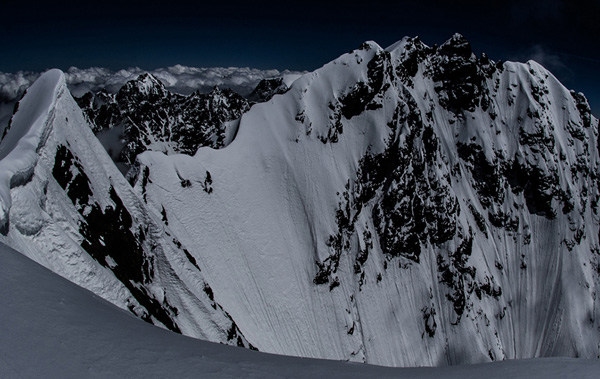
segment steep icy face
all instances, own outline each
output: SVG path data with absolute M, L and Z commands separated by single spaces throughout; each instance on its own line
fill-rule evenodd
M 133 192 L 92 134 L 56 70 L 42 77 L 23 100 L 0 147 L 2 227 L 0 239 L 46 266 L 153 323 L 194 336 L 288 354 L 354 360 L 389 365 L 452 364 L 517 357 L 562 355 L 597 357 L 599 339 L 596 297 L 598 282 L 598 121 L 592 117 L 585 96 L 567 91 L 553 76 L 535 62 L 500 64 L 472 54 L 468 42 L 458 34 L 438 48 L 407 38 L 385 50 L 370 42 L 294 82 L 289 91 L 251 109 L 238 123 L 230 125 L 221 150 L 200 149 L 194 157 L 145 152 L 132 172 Z M 235 100 L 217 90 L 210 96 L 192 95 L 187 98 L 169 94 L 149 75 L 125 87 L 120 97 L 104 94 L 80 99 L 95 118 L 111 125 L 126 115 L 142 149 L 175 150 L 181 146 L 167 127 L 172 114 L 189 114 L 198 120 L 198 107 L 208 108 L 207 122 L 217 121 Z M 182 113 L 164 113 L 175 103 Z M 220 142 L 215 133 L 207 144 Z
M 0 240 L 61 275 L 151 323 L 185 334 L 219 342 L 249 346 L 226 311 L 221 307 L 195 261 L 186 248 L 161 221 L 144 206 L 143 199 L 135 195 L 93 134 L 81 111 L 67 90 L 63 74 L 56 69 L 41 76 L 22 99 L 10 129 L 0 144 L 2 181 L 0 185 L 2 217 Z
M 440 47 L 429 47 L 409 37 L 385 50 L 370 42 L 296 81 L 287 93 L 255 106 L 242 117 L 236 139 L 223 150 L 200 149 L 194 157 L 144 153 L 138 159 L 148 179 L 138 176 L 135 188 L 157 212 L 162 211 L 179 240 L 188 246 L 215 292 L 249 341 L 262 350 L 286 354 L 356 360 L 387 365 L 439 365 L 525 357 L 561 355 L 595 357 L 599 354 L 596 293 L 598 286 L 598 121 L 591 116 L 584 96 L 568 92 L 550 73 L 536 63 L 496 63 L 483 56 L 477 59 L 462 36 L 456 35 Z
M 123 172 L 129 168 L 139 153 L 147 150 L 160 151 L 168 154 L 177 153 L 194 154 L 199 147 L 204 146 L 219 148 L 230 142 L 235 134 L 235 125 L 226 123 L 238 119 L 250 106 L 248 101 L 230 89 L 221 90 L 216 87 L 208 94 L 194 93 L 187 97 L 169 92 L 161 82 L 150 74 L 142 74 L 137 79 L 128 82 L 114 95 L 101 91 L 95 94 L 91 92 L 76 100 L 92 125 L 94 131 L 109 153 L 117 163 L 122 165 Z

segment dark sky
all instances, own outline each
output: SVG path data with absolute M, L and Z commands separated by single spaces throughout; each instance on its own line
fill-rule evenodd
M 373 40 L 385 47 L 407 35 L 420 37 L 427 45 L 441 44 L 455 32 L 460 32 L 470 41 L 476 53 L 485 52 L 494 60 L 520 60 L 535 59 L 549 69 L 568 87 L 586 93 L 597 115 L 600 108 L 600 0 L 528 0 L 495 2 L 464 0 L 397 2 L 372 0 L 354 1 L 270 1 L 266 2 L 213 0 L 205 3 L 199 1 L 135 2 L 96 1 L 50 2 L 42 6 L 24 1 L 3 0 L 0 9 L 0 71 L 41 70 L 52 67 L 62 68 L 100 66 L 116 69 L 134 66 L 151 69 L 179 64 L 199 67 L 222 66 L 311 70 L 358 46 L 365 40 Z

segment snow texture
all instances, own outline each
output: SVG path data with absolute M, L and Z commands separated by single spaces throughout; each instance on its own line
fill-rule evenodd
M 338 378 L 453 378 L 554 378 L 575 377 L 584 379 L 596 377 L 600 364 L 597 360 L 569 359 L 544 359 L 512 361 L 458 367 L 396 369 L 332 361 L 296 358 L 259 353 L 240 348 L 230 347 L 177 335 L 146 324 L 93 294 L 67 281 L 4 245 L 0 243 L 0 302 L 3 306 L 0 312 L 2 336 L 0 340 L 0 377 L 8 379 L 43 377 L 78 378 L 185 378 L 189 377 L 232 378 L 313 378 L 317 377 Z
M 8 212 L 11 206 L 10 189 L 18 183 L 26 182 L 31 174 L 38 157 L 38 149 L 47 135 L 48 121 L 52 116 L 53 108 L 57 97 L 64 86 L 64 78 L 60 70 L 50 70 L 29 89 L 33 93 L 20 103 L 21 110 L 11 120 L 11 132 L 5 134 L 0 142 L 0 228 L 4 227 L 8 220 Z
M 457 35 L 440 47 L 433 48 L 408 38 L 385 50 L 372 41 L 295 81 L 290 91 L 255 106 L 242 116 L 236 139 L 221 151 L 202 147 L 194 157 L 147 152 L 137 157 L 142 167 L 148 167 L 150 183 L 144 187 L 149 206 L 175 216 L 168 223 L 197 261 L 213 289 L 249 341 L 260 350 L 280 354 L 348 360 L 393 366 L 439 365 L 546 356 L 596 357 L 600 354 L 596 295 L 600 281 L 598 269 L 598 121 L 591 117 L 584 97 L 571 93 L 536 62 L 496 64 L 485 57 L 475 58 L 463 36 Z M 211 193 L 203 189 L 208 172 L 211 177 Z M 143 191 L 138 179 L 136 191 Z

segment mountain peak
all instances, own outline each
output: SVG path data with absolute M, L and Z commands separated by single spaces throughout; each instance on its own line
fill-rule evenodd
M 148 73 L 145 73 L 140 75 L 135 79 L 129 81 L 123 86 L 118 94 L 140 97 L 149 97 L 166 96 L 168 93 L 164 84 L 152 74 Z
M 145 73 L 141 74 L 134 80 L 138 82 L 147 83 L 153 85 L 157 85 L 161 86 L 162 82 L 155 77 L 155 76 L 150 73 Z
M 382 49 L 379 44 L 378 45 L 375 41 L 369 40 L 370 41 L 366 41 L 361 44 L 358 49 L 360 50 L 364 50 L 368 51 L 372 49 L 376 50 L 380 50 Z
M 34 176 L 21 175 L 9 191 L 13 201 L 10 230 L 1 237 L 60 271 L 82 281 L 101 273 L 100 291 L 140 317 L 183 333 L 257 348 L 274 353 L 359 361 L 384 365 L 424 365 L 469 363 L 550 355 L 597 357 L 600 318 L 580 316 L 600 314 L 596 293 L 600 287 L 598 235 L 600 207 L 598 125 L 584 97 L 570 92 L 535 62 L 496 64 L 485 56 L 477 59 L 465 37 L 458 33 L 439 47 L 427 47 L 417 38 L 406 38 L 384 50 L 371 41 L 295 81 L 291 88 L 267 102 L 250 107 L 246 100 L 227 92 L 186 96 L 161 93 L 157 81 L 147 74 L 129 83 L 113 100 L 127 142 L 128 156 L 136 160 L 127 185 L 90 131 L 77 129 L 85 123 L 79 109 L 66 95 L 48 118 L 53 126 L 39 156 Z M 267 96 L 284 84 L 278 80 L 265 84 Z
M 451 38 L 442 44 L 439 48 L 439 52 L 444 55 L 452 56 L 453 55 L 460 56 L 465 58 L 469 58 L 471 56 L 472 52 L 471 46 L 467 39 L 459 33 L 455 33 Z

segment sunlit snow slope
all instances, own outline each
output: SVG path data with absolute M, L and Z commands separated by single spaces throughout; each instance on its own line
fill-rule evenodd
M 313 378 L 317 377 L 338 378 L 461 378 L 562 378 L 567 377 L 594 378 L 600 368 L 600 363 L 595 360 L 569 359 L 539 359 L 442 368 L 396 369 L 365 365 L 271 355 L 207 342 L 176 335 L 144 323 L 85 290 L 61 278 L 0 243 L 0 336 L 0 377 L 8 379 L 17 378 L 198 378 Z
M 148 180 L 139 176 L 134 188 L 169 225 L 197 262 L 214 291 L 250 343 L 262 351 L 302 356 L 333 358 L 395 366 L 438 365 L 545 356 L 598 357 L 600 340 L 597 295 L 599 281 L 598 216 L 598 121 L 592 117 L 585 96 L 569 92 L 538 63 L 495 63 L 484 56 L 476 57 L 462 36 L 456 35 L 440 47 L 429 47 L 409 37 L 385 50 L 371 42 L 296 80 L 288 92 L 256 106 L 242 117 L 236 139 L 224 150 L 200 149 L 194 157 L 146 152 L 138 157 L 141 172 L 148 170 Z

